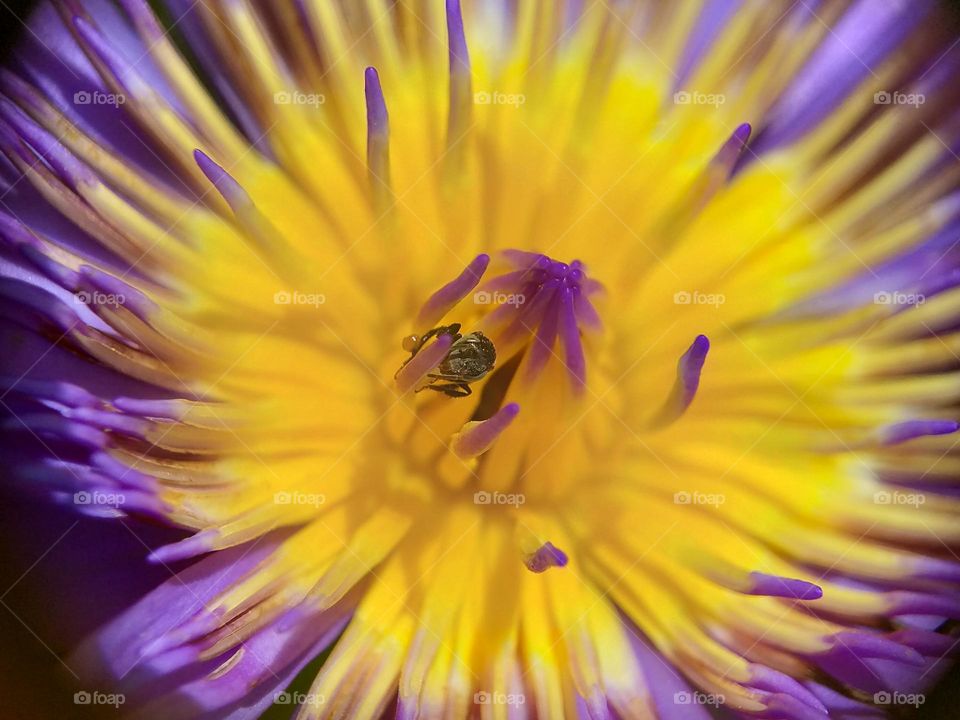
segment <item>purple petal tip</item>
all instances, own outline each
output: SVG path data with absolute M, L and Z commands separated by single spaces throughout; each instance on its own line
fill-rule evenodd
M 152 551 L 147 557 L 148 562 L 159 564 L 166 564 L 194 557 L 207 552 L 213 549 L 213 540 L 217 533 L 213 530 L 199 532 L 194 535 L 183 540 L 159 547 Z
M 206 153 L 199 149 L 194 149 L 193 156 L 195 161 L 203 173 L 216 185 L 221 176 L 226 174 L 223 168 L 212 160 Z
M 761 664 L 752 664 L 751 669 L 751 677 L 750 684 L 753 688 L 763 691 L 791 697 L 819 713 L 826 714 L 828 710 L 821 700 L 812 692 L 790 676 Z
M 235 210 L 240 203 L 251 202 L 246 192 L 238 182 L 221 166 L 200 149 L 194 149 L 193 154 L 195 161 L 202 172 L 231 207 Z
M 433 343 L 418 352 L 399 372 L 396 379 L 397 386 L 402 394 L 416 388 L 429 372 L 442 362 L 453 342 L 453 336 L 446 334 L 442 334 Z
M 885 659 L 921 667 L 924 663 L 923 656 L 912 648 L 881 635 L 869 632 L 851 631 L 845 631 L 832 636 L 833 646 L 830 652 L 843 651 L 851 653 L 861 658 Z
M 721 147 L 712 161 L 715 166 L 724 170 L 728 173 L 733 169 L 741 155 L 752 133 L 752 126 L 748 123 L 741 123 L 734 131 Z
M 457 71 L 469 72 L 470 63 L 466 41 L 463 17 L 460 0 L 446 0 L 446 6 L 450 67 L 452 72 Z
M 752 587 L 747 592 L 752 595 L 791 598 L 799 600 L 815 600 L 823 597 L 823 592 L 820 586 L 806 581 L 758 572 L 752 572 L 749 576 L 752 582 Z
M 912 420 L 894 424 L 884 428 L 880 431 L 881 443 L 886 446 L 894 446 L 920 437 L 951 434 L 957 431 L 960 427 L 960 423 L 952 420 L 924 420 Z
M 388 112 L 378 72 L 374 67 L 368 67 L 365 71 L 365 95 L 367 110 L 368 133 L 372 135 L 385 135 L 388 131 Z
M 516 403 L 509 403 L 488 419 L 476 424 L 455 436 L 451 445 L 451 449 L 461 460 L 476 457 L 487 451 L 510 425 L 518 414 L 521 407 Z
M 418 329 L 422 331 L 432 327 L 458 303 L 466 297 L 479 283 L 487 269 L 490 261 L 490 256 L 484 253 L 475 257 L 459 275 L 434 293 L 424 304 L 419 311 L 416 322 Z
M 677 365 L 677 376 L 671 392 L 663 407 L 650 423 L 653 428 L 662 428 L 671 424 L 681 417 L 693 401 L 699 387 L 701 375 L 710 346 L 709 338 L 701 334 L 696 337 L 690 347 L 681 357 Z
M 547 541 L 535 552 L 528 556 L 524 561 L 526 566 L 531 572 L 538 573 L 542 573 L 552 567 L 564 567 L 568 564 L 569 560 L 568 556 L 561 550 L 555 547 L 551 542 Z

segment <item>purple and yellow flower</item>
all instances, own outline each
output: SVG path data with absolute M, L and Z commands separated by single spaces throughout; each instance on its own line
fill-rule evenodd
M 5 335 L 3 408 L 14 476 L 24 490 L 131 529 L 159 523 L 181 529 L 179 539 L 143 552 L 173 576 L 93 634 L 66 659 L 86 687 L 123 694 L 123 711 L 142 718 L 253 718 L 284 702 L 302 718 L 703 718 L 712 712 L 766 718 L 874 718 L 917 696 L 944 672 L 955 641 L 948 622 L 960 616 L 957 429 L 960 205 L 956 76 L 960 49 L 934 2 L 739 2 L 346 0 L 157 2 L 62 0 L 40 6 L 0 78 L 1 224 Z M 329 653 L 302 692 L 289 689 L 305 665 Z

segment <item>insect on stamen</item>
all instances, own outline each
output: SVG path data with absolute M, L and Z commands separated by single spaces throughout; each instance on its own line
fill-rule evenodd
M 454 323 L 447 326 L 439 326 L 428 331 L 421 336 L 410 335 L 403 338 L 402 345 L 404 350 L 411 353 L 398 370 L 395 378 L 406 365 L 417 355 L 430 339 L 442 336 L 451 336 L 453 341 L 443 360 L 427 376 L 429 382 L 416 392 L 427 388 L 454 397 L 465 397 L 473 394 L 470 384 L 479 381 L 493 369 L 496 359 L 496 351 L 492 341 L 479 331 L 464 335 L 460 333 L 461 323 Z

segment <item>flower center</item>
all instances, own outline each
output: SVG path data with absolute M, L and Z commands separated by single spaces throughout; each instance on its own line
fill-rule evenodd
M 487 255 L 479 255 L 463 272 L 427 298 L 412 324 L 412 332 L 402 341 L 403 358 L 394 379 L 409 417 L 402 440 L 405 453 L 431 460 L 427 471 L 448 488 L 474 497 L 475 502 L 514 508 L 545 499 L 562 484 L 535 482 L 534 469 L 555 467 L 558 439 L 571 430 L 571 417 L 587 396 L 588 358 L 596 352 L 602 324 L 593 302 L 603 287 L 589 277 L 581 261 L 561 262 L 539 253 L 507 249 L 492 262 Z
M 580 261 L 562 262 L 540 253 L 507 249 L 492 259 L 480 254 L 457 276 L 428 297 L 411 323 L 411 332 L 394 351 L 395 385 L 401 397 L 389 424 L 392 440 L 431 496 L 449 491 L 451 500 L 491 506 L 507 520 L 535 526 L 537 514 L 557 516 L 556 509 L 574 502 L 585 483 L 603 482 L 606 467 L 614 466 L 625 453 L 643 451 L 642 435 L 668 427 L 686 412 L 696 392 L 710 342 L 698 335 L 677 363 L 673 388 L 651 387 L 640 413 L 623 413 L 622 404 L 631 401 L 616 390 L 619 380 L 635 365 L 616 355 L 616 342 L 606 335 L 596 305 L 604 299 L 604 289 Z

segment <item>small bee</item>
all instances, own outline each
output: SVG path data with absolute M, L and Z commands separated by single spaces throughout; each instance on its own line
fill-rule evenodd
M 481 380 L 493 369 L 496 359 L 496 351 L 492 341 L 480 332 L 475 332 L 464 335 L 460 334 L 461 324 L 455 323 L 450 325 L 433 328 L 421 336 L 413 335 L 407 336 L 403 341 L 403 348 L 412 354 L 401 366 L 401 370 L 423 348 L 430 339 L 444 335 L 451 335 L 453 339 L 450 349 L 444 359 L 436 369 L 427 375 L 431 382 L 417 391 L 428 388 L 452 397 L 465 397 L 472 394 L 471 383 Z

